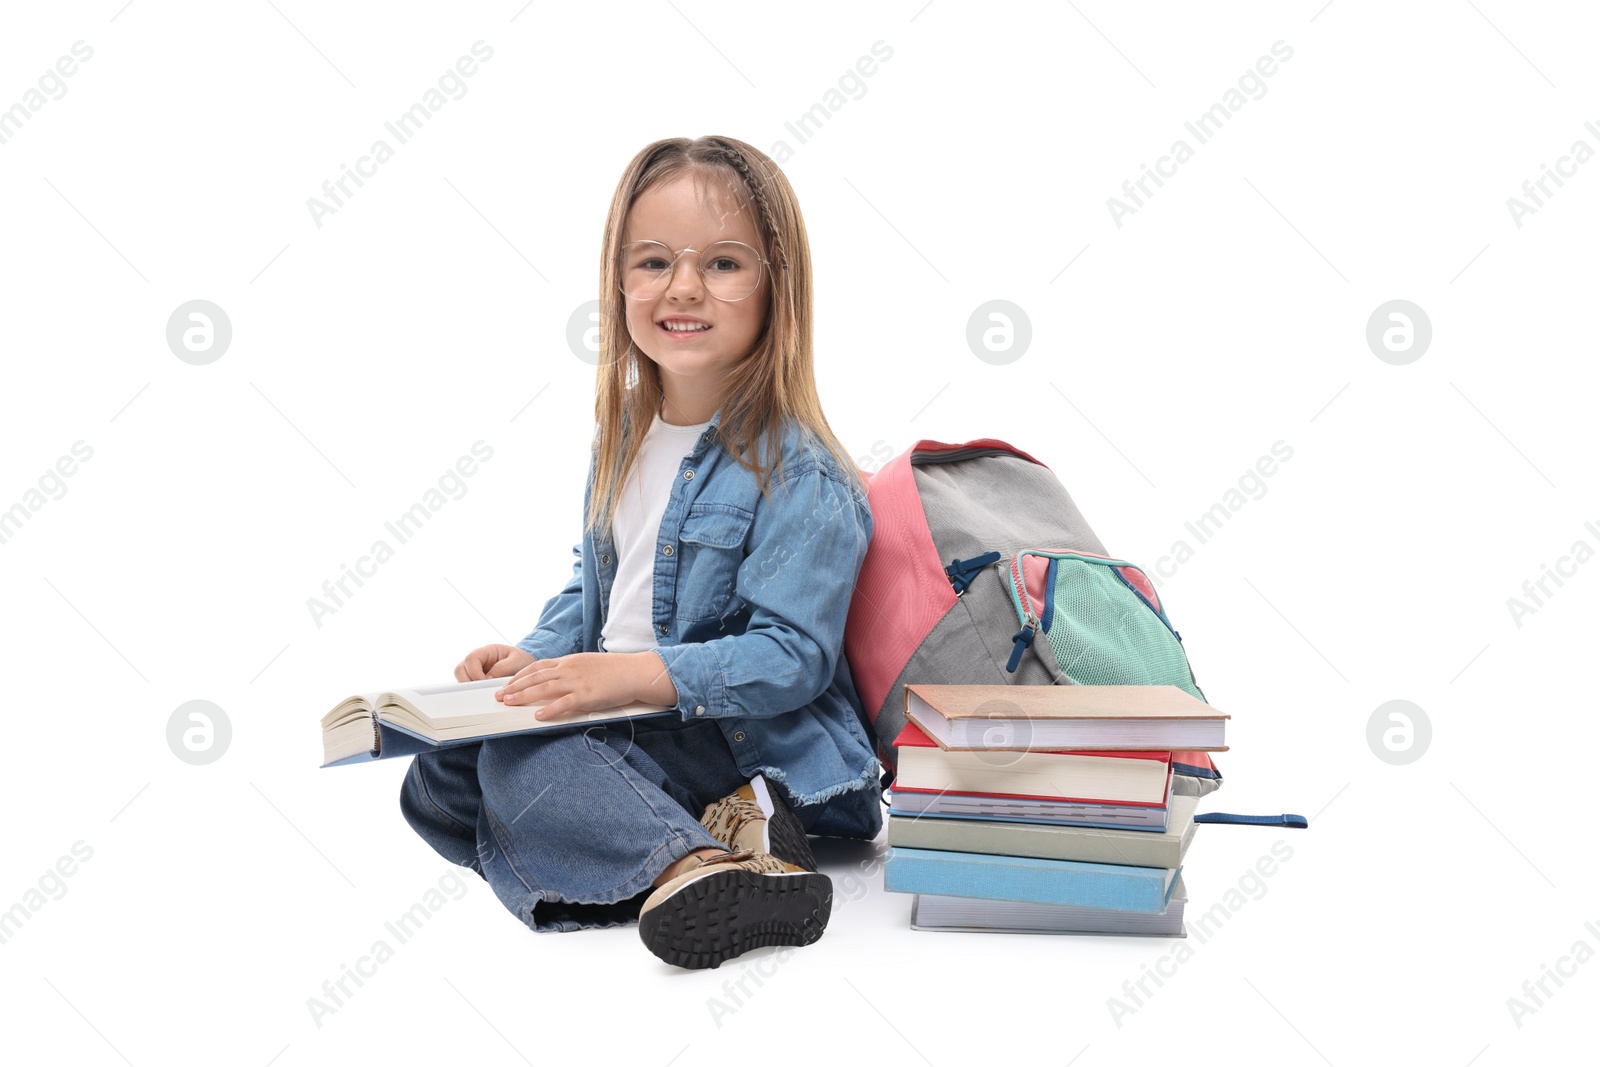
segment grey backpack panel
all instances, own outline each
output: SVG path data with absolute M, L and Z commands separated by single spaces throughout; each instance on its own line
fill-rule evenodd
M 997 549 L 1006 559 L 1023 547 L 1046 547 L 1081 550 L 1105 556 L 1105 550 L 1060 481 L 1048 468 L 1014 454 L 987 450 L 972 450 L 962 459 L 933 462 L 933 458 L 963 453 L 931 453 L 920 462 L 913 456 L 915 479 L 933 540 L 943 563 Z M 1019 501 L 1027 501 L 1027 511 L 1009 511 Z

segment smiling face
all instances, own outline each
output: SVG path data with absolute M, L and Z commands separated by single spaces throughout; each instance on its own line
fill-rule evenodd
M 752 294 L 733 303 L 710 296 L 697 266 L 712 272 L 714 265 L 691 252 L 680 255 L 664 292 L 650 300 L 625 299 L 627 330 L 636 348 L 658 368 L 664 394 L 663 421 L 678 425 L 693 425 L 710 420 L 720 403 L 724 374 L 752 351 L 764 327 L 770 303 L 771 282 L 769 269 L 762 267 L 760 283 Z M 673 253 L 686 248 L 702 250 L 719 241 L 740 241 L 764 255 L 764 246 L 751 208 L 742 210 L 727 193 L 713 193 L 709 204 L 695 178 L 685 174 L 648 189 L 636 199 L 625 220 L 621 242 L 658 241 Z M 674 333 L 664 324 L 673 321 L 707 324 L 709 329 Z

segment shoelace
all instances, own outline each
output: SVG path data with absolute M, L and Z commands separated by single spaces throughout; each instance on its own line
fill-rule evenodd
M 792 869 L 789 865 L 767 853 L 760 853 L 755 850 L 747 848 L 710 856 L 702 857 L 698 866 L 703 867 L 715 864 L 728 863 L 740 864 L 757 873 L 787 873 Z
M 705 825 L 708 831 L 722 840 L 720 832 L 726 835 L 726 841 L 732 841 L 750 821 L 766 818 L 765 814 L 754 800 L 735 794 L 718 801 Z

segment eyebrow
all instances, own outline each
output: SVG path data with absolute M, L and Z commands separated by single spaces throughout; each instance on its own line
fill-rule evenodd
M 734 236 L 712 236 L 703 242 L 707 245 L 712 244 L 725 240 L 735 240 L 759 249 L 761 245 L 761 236 L 757 227 L 757 233 L 754 239 L 749 240 Z M 626 236 L 629 231 L 624 227 L 623 245 L 640 241 L 651 240 L 664 245 L 670 244 L 658 237 L 634 237 L 632 241 L 627 240 Z M 719 219 L 719 223 L 725 222 L 729 214 L 737 215 L 741 213 L 726 213 Z M 731 233 L 731 227 L 725 226 L 721 233 Z M 703 247 L 699 244 L 690 244 L 677 247 Z
M 750 241 L 735 237 L 718 236 L 701 242 L 682 246 L 688 248 L 699 248 L 726 241 L 732 241 L 758 247 Z M 630 242 L 625 240 L 622 244 L 636 243 L 644 241 L 651 241 L 671 247 L 670 243 L 657 238 L 649 238 L 639 237 Z

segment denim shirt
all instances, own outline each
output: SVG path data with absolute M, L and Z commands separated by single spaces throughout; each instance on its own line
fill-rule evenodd
M 707 718 L 718 723 L 742 772 L 762 774 L 781 787 L 807 829 L 814 834 L 871 840 L 882 827 L 878 761 L 843 651 L 846 615 L 873 526 L 865 495 L 841 473 L 836 459 L 797 423 L 784 426 L 782 481 L 774 478 L 764 499 L 755 477 L 714 441 L 720 409 L 679 466 L 656 542 L 652 612 L 659 655 L 679 695 L 675 707 L 684 721 Z M 568 585 L 545 604 L 536 627 L 517 646 L 538 659 L 603 650 L 599 643 L 617 567 L 615 544 L 585 528 Z M 592 456 L 583 502 L 586 513 L 594 486 L 595 464 Z

